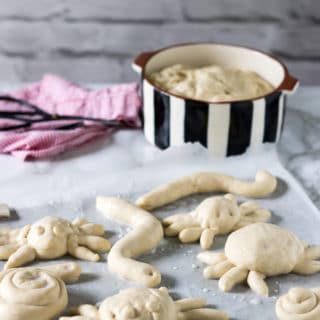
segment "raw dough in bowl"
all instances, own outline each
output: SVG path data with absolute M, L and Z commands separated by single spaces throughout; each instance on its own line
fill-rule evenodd
M 211 65 L 198 68 L 193 68 L 185 65 L 175 64 L 160 71 L 152 73 L 149 78 L 153 83 L 169 93 L 176 94 L 188 98 L 213 102 L 231 101 L 240 100 L 249 100 L 259 96 L 263 96 L 273 91 L 274 87 L 267 81 L 260 76 L 255 71 L 235 69 L 216 65 Z

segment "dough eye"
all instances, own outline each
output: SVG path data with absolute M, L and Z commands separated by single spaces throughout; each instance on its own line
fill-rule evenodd
M 42 226 L 38 226 L 36 229 L 36 231 L 37 235 L 41 235 L 45 233 L 45 228 Z
M 61 236 L 64 235 L 65 231 L 63 227 L 64 226 L 58 225 L 57 225 L 53 227 L 53 231 L 57 236 Z

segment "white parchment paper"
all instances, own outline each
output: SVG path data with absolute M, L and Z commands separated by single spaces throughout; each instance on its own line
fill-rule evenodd
M 128 226 L 122 226 L 106 219 L 95 208 L 95 195 L 120 196 L 133 201 L 138 196 L 154 187 L 184 175 L 206 170 L 221 172 L 245 179 L 253 179 L 257 170 L 267 169 L 279 178 L 278 191 L 270 198 L 258 200 L 260 204 L 271 210 L 273 214 L 272 222 L 289 229 L 311 244 L 320 244 L 320 214 L 297 182 L 281 165 L 273 148 L 267 146 L 263 153 L 250 153 L 245 156 L 237 157 L 226 160 L 213 158 L 200 146 L 188 146 L 183 148 L 173 149 L 163 153 L 142 154 L 141 157 L 149 157 L 153 160 L 144 162 L 143 166 L 112 172 L 109 168 L 107 173 L 82 179 L 66 189 L 63 197 L 52 189 L 48 189 L 50 201 L 40 205 L 24 198 L 20 202 L 17 198 L 17 211 L 10 223 L 2 220 L 1 224 L 19 227 L 32 222 L 46 215 L 55 215 L 70 219 L 80 216 L 86 217 L 91 221 L 104 224 L 107 230 L 107 236 L 113 243 L 128 231 Z M 175 239 L 164 239 L 158 248 L 140 259 L 151 263 L 161 270 L 163 277 L 162 285 L 168 287 L 174 298 L 192 297 L 205 297 L 209 304 L 229 313 L 231 319 L 247 320 L 262 319 L 275 319 L 274 306 L 278 296 L 285 293 L 290 287 L 303 286 L 309 287 L 320 286 L 320 275 L 305 276 L 293 275 L 274 277 L 267 280 L 272 296 L 268 298 L 260 297 L 251 292 L 245 285 L 236 287 L 230 294 L 218 291 L 217 281 L 203 279 L 202 274 L 203 266 L 196 260 L 196 256 L 201 250 L 198 244 L 182 245 Z M 107 270 L 107 253 L 99 264 L 80 261 L 83 268 L 83 274 L 79 282 L 68 286 L 71 305 L 85 303 L 96 303 L 115 293 L 120 289 L 136 285 L 121 279 Z M 209 195 L 198 195 L 181 200 L 155 211 L 155 215 L 160 218 L 173 214 L 191 211 L 203 199 Z M 226 237 L 218 237 L 212 250 L 222 250 Z M 46 264 L 37 261 L 35 265 Z M 30 194 L 30 190 L 25 191 Z

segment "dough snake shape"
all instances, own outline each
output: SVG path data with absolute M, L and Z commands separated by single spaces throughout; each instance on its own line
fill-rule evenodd
M 170 297 L 166 288 L 157 289 L 139 288 L 122 290 L 119 294 L 106 298 L 101 304 L 99 308 L 92 305 L 81 305 L 73 310 L 74 316 L 66 317 L 60 317 L 60 320 L 149 320 L 228 320 L 228 316 L 223 312 L 215 309 L 205 308 L 206 302 L 204 299 L 192 298 L 175 301 Z
M 108 240 L 104 238 L 104 228 L 102 225 L 90 223 L 85 219 L 81 218 L 76 219 L 72 223 L 67 220 L 60 218 L 51 216 L 47 216 L 30 225 L 28 225 L 20 229 L 0 228 L 0 260 L 8 260 L 5 265 L 5 269 L 18 267 L 37 259 L 46 260 L 58 258 L 68 254 L 80 259 L 91 261 L 98 261 L 100 258 L 96 252 L 104 252 L 109 250 L 111 245 Z
M 134 229 L 114 244 L 108 255 L 108 265 L 110 270 L 115 273 L 126 279 L 132 280 L 148 287 L 156 287 L 161 281 L 161 274 L 156 268 L 146 263 L 140 262 L 133 259 L 155 248 L 163 237 L 163 230 L 161 222 L 150 213 L 120 198 L 106 197 L 97 197 L 96 204 L 97 208 L 108 218 L 127 224 Z
M 287 294 L 281 297 L 277 300 L 276 307 L 276 313 L 279 320 L 316 320 L 320 319 L 320 288 L 314 288 L 310 289 L 302 288 L 292 288 Z
M 140 207 L 146 210 L 151 210 L 168 204 L 186 196 L 199 193 L 220 192 L 230 193 L 243 196 L 256 198 L 268 196 L 275 191 L 277 184 L 276 178 L 271 174 L 266 171 L 258 171 L 254 182 L 246 182 L 227 175 L 211 172 L 203 172 L 194 174 L 180 178 L 170 183 L 161 186 L 149 192 L 137 199 L 136 204 Z
M 0 273 L 0 318 L 8 320 L 49 320 L 58 315 L 65 309 L 68 303 L 68 295 L 64 281 L 74 281 L 79 278 L 81 269 L 78 263 L 66 263 L 65 264 L 51 265 L 46 267 L 36 268 L 30 267 L 10 269 Z

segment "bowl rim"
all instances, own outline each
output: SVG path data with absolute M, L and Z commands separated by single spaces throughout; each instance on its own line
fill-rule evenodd
M 285 64 L 278 58 L 274 55 L 266 52 L 262 50 L 246 46 L 225 43 L 221 42 L 200 41 L 198 42 L 187 42 L 175 44 L 168 46 L 164 47 L 154 51 L 150 51 L 147 59 L 142 67 L 142 79 L 148 82 L 148 83 L 159 91 L 168 95 L 176 97 L 185 100 L 203 103 L 208 104 L 222 104 L 230 104 L 244 102 L 250 102 L 258 100 L 264 98 L 277 92 L 281 93 L 284 89 L 283 87 L 285 82 L 287 78 L 291 78 L 288 70 Z M 279 86 L 275 88 L 271 91 L 266 94 L 255 97 L 250 99 L 243 99 L 224 101 L 214 101 L 204 100 L 186 97 L 178 94 L 172 93 L 159 87 L 159 86 L 155 84 L 146 76 L 145 72 L 145 68 L 150 59 L 151 59 L 158 54 L 169 49 L 178 47 L 191 46 L 193 45 L 218 45 L 242 49 L 247 49 L 247 50 L 259 53 L 268 57 L 280 64 L 284 71 L 284 76 L 282 81 Z M 296 83 L 299 83 L 298 79 Z

